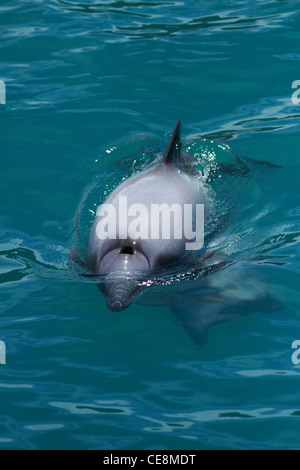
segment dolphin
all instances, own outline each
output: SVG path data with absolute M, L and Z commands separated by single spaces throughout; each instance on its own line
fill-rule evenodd
M 196 229 L 192 234 L 197 239 L 197 207 L 203 207 L 205 212 L 199 212 L 199 221 L 202 213 L 202 224 L 209 214 L 209 196 L 207 188 L 202 177 L 195 168 L 192 156 L 181 151 L 182 146 L 180 136 L 181 122 L 177 121 L 175 128 L 163 157 L 158 156 L 151 167 L 132 176 L 123 182 L 112 192 L 98 209 L 90 234 L 88 246 L 88 266 L 92 275 L 100 275 L 102 280 L 98 287 L 106 299 L 108 308 L 114 311 L 121 311 L 128 308 L 145 287 L 149 278 L 156 272 L 167 272 L 170 267 L 180 264 L 194 249 L 190 238 L 186 235 L 183 217 L 185 208 L 190 207 L 189 215 L 193 214 L 191 226 Z M 135 223 L 136 232 L 141 231 L 141 227 L 148 228 L 148 236 L 141 236 L 132 235 L 129 226 L 121 227 L 120 218 L 125 217 L 126 208 L 137 208 Z M 168 207 L 170 218 L 169 237 L 162 229 L 160 225 L 165 215 L 161 215 L 159 221 L 149 216 L 153 207 L 157 208 Z M 115 236 L 99 236 L 99 226 L 104 230 L 105 223 L 108 234 Z M 200 254 L 205 251 L 204 243 L 199 242 L 196 248 Z M 114 231 L 109 231 L 107 227 L 113 227 Z

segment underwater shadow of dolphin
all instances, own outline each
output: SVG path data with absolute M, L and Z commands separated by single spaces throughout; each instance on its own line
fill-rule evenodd
M 221 268 L 212 274 L 188 283 L 183 282 L 175 286 L 162 286 L 153 288 L 153 294 L 149 291 L 138 300 L 138 304 L 148 307 L 168 307 L 173 315 L 175 323 L 186 330 L 190 337 L 197 346 L 201 346 L 207 342 L 208 330 L 214 325 L 257 313 L 270 314 L 283 310 L 283 304 L 270 293 L 266 280 L 254 264 L 247 262 L 243 262 L 226 266 L 226 270 Z

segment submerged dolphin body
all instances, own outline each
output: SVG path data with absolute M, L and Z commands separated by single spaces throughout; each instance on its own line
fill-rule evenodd
M 157 271 L 161 271 L 179 263 L 187 254 L 187 240 L 184 233 L 169 238 L 162 235 L 162 230 L 158 231 L 156 237 L 147 237 L 137 239 L 131 235 L 129 229 L 124 236 L 118 222 L 106 212 L 107 224 L 115 227 L 115 237 L 103 239 L 99 238 L 98 225 L 103 218 L 107 204 L 115 209 L 115 214 L 120 214 L 121 201 L 125 198 L 128 208 L 136 203 L 149 210 L 146 215 L 141 211 L 139 215 L 140 224 L 154 223 L 149 216 L 151 205 L 173 207 L 174 204 L 183 209 L 188 205 L 194 208 L 197 204 L 205 207 L 205 217 L 209 212 L 209 200 L 206 187 L 201 178 L 193 176 L 191 162 L 187 161 L 188 154 L 181 153 L 180 130 L 180 120 L 176 125 L 167 149 L 162 159 L 150 168 L 135 175 L 126 180 L 110 194 L 95 218 L 90 234 L 88 252 L 89 269 L 93 274 L 105 276 L 99 287 L 106 299 L 108 307 L 116 312 L 128 308 L 143 289 L 141 281 L 147 281 L 150 275 Z M 179 226 L 183 227 L 181 216 L 173 212 L 172 230 Z
M 167 307 L 173 313 L 175 323 L 185 329 L 189 336 L 198 347 L 207 342 L 209 329 L 214 325 L 247 316 L 256 313 L 274 313 L 283 309 L 283 305 L 270 289 L 263 274 L 254 263 L 242 262 L 227 266 L 224 270 L 220 269 L 210 275 L 187 284 L 183 282 L 172 286 L 161 286 L 154 288 L 152 292 L 147 293 L 137 302 L 141 305 L 160 308 Z

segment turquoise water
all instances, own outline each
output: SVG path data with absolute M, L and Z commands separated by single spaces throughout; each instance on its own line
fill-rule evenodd
M 6 449 L 255 449 L 300 448 L 300 422 L 299 367 L 292 362 L 292 342 L 300 339 L 299 300 L 299 152 L 300 104 L 292 103 L 292 83 L 299 78 L 299 1 L 193 1 L 125 1 L 1 0 L 1 42 L 0 79 L 6 83 L 6 104 L 0 104 L 1 180 L 0 340 L 6 343 L 6 365 L 0 365 L 0 447 Z M 182 119 L 182 134 L 186 148 L 206 153 L 201 139 L 216 140 L 222 146 L 228 145 L 234 155 L 271 163 L 251 165 L 251 173 L 218 183 L 217 194 L 232 203 L 235 217 L 215 244 L 225 252 L 225 261 L 238 260 L 237 264 L 207 277 L 215 287 L 206 289 L 200 280 L 155 287 L 125 312 L 110 312 L 93 281 L 83 278 L 69 262 L 69 253 L 76 243 L 83 247 L 90 227 L 92 207 L 125 176 L 134 173 L 133 161 L 142 161 L 144 148 L 165 148 L 176 119 Z M 211 319 L 218 307 L 217 298 L 234 314 L 252 313 L 211 327 L 207 342 L 198 348 L 183 327 L 173 322 L 175 317 L 201 310 Z M 218 147 L 216 161 L 222 160 L 224 148 Z M 258 291 L 267 296 L 267 303 L 256 296 Z M 238 297 L 238 303 L 230 310 L 231 300 Z

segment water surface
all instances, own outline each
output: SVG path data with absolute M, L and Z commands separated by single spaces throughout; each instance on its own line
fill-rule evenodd
M 0 77 L 7 85 L 6 105 L 0 105 L 0 131 L 1 153 L 0 337 L 7 345 L 7 365 L 0 365 L 0 447 L 6 449 L 255 449 L 299 448 L 300 408 L 298 388 L 299 368 L 292 363 L 292 341 L 299 339 L 299 143 L 300 105 L 292 103 L 292 83 L 299 78 L 299 6 L 297 1 L 245 0 L 238 1 L 122 1 L 2 0 L 0 9 L 1 47 Z M 157 302 L 148 299 L 119 314 L 110 312 L 94 283 L 82 279 L 70 266 L 68 255 L 74 244 L 77 211 L 97 202 L 90 186 L 105 174 L 109 192 L 118 183 L 123 167 L 125 176 L 134 170 L 125 158 L 134 155 L 141 159 L 141 147 L 164 148 L 177 119 L 182 119 L 184 144 L 199 146 L 202 138 L 228 146 L 234 154 L 279 166 L 275 171 L 257 166 L 252 179 L 238 185 L 242 198 L 236 200 L 239 214 L 220 243 L 228 256 L 240 260 L 241 271 L 229 271 L 219 286 L 224 291 L 227 280 L 241 285 L 239 291 L 246 299 L 254 286 L 278 301 L 283 308 L 261 313 L 259 304 L 251 314 L 210 328 L 208 341 L 198 349 L 183 328 L 175 324 L 168 304 L 173 304 L 174 286 L 158 287 Z M 194 290 L 194 306 L 201 293 L 192 281 L 179 283 L 176 295 L 182 309 Z M 87 218 L 79 225 L 84 237 L 91 220 Z

